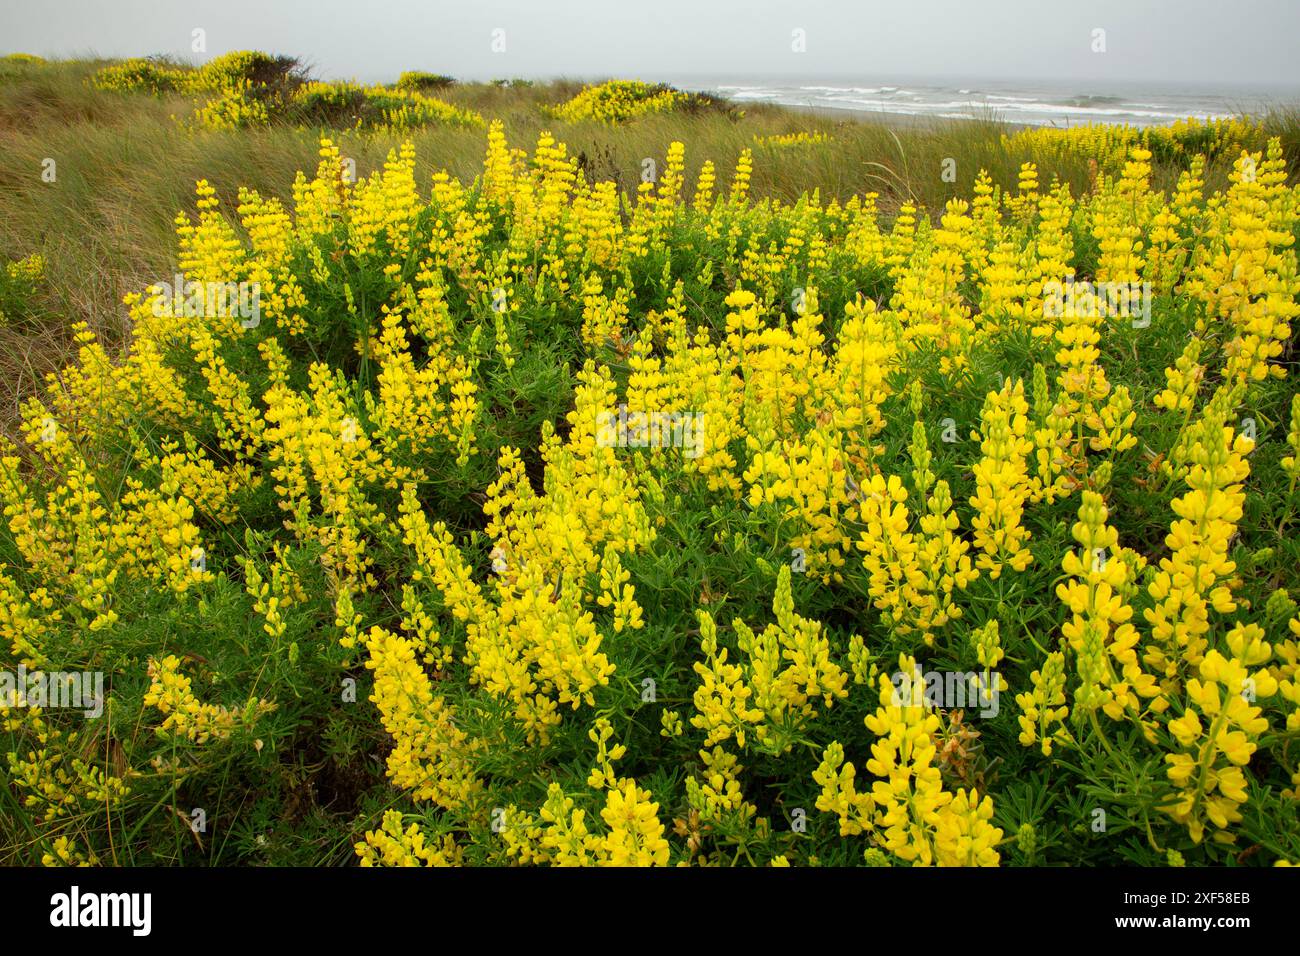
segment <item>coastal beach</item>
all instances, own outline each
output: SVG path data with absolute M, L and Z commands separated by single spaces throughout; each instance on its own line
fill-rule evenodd
M 1070 126 L 1104 123 L 1141 127 L 1168 124 L 1182 119 L 1213 120 L 1249 114 L 1261 115 L 1300 97 L 1300 85 L 1200 90 L 1146 83 L 1113 81 L 1088 87 L 1067 87 L 1045 81 L 956 81 L 943 85 L 898 80 L 867 85 L 846 80 L 768 81 L 686 78 L 679 82 L 686 88 L 711 92 L 739 105 L 765 103 L 803 109 L 824 109 L 839 113 L 897 117 L 995 120 L 1018 126 Z

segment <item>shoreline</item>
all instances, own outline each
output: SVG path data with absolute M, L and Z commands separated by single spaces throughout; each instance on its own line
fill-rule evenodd
M 869 111 L 826 106 L 773 103 L 764 103 L 755 105 L 845 122 L 858 122 L 910 130 L 940 129 L 956 124 L 966 124 L 971 123 L 997 127 L 1012 133 L 1037 128 L 1034 124 L 1017 123 L 997 118 L 924 116 L 920 115 L 876 110 Z M 746 109 L 748 104 L 731 100 L 727 101 L 742 109 Z

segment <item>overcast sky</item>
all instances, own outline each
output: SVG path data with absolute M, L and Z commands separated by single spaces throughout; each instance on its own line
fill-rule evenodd
M 1208 89 L 1231 85 L 1300 86 L 1300 3 L 1295 0 L 890 0 L 393 0 L 0 0 L 0 53 L 20 51 L 52 56 L 171 54 L 199 61 L 232 49 L 261 49 L 300 56 L 326 78 L 390 79 L 403 69 L 424 69 L 465 78 L 530 77 L 818 76 L 1044 79 L 1065 82 L 1167 81 Z M 192 53 L 192 30 L 206 30 L 206 53 Z M 1093 53 L 1093 30 L 1105 29 L 1105 53 Z M 806 53 L 793 52 L 795 29 L 804 31 Z

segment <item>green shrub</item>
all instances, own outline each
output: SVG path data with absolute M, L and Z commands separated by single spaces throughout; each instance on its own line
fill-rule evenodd
M 433 89 L 444 89 L 455 84 L 455 79 L 450 76 L 419 71 L 408 71 L 401 73 L 396 84 L 397 88 L 416 92 Z

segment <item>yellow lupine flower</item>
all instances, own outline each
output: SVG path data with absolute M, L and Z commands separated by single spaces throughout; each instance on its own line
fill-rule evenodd
M 1006 382 L 999 392 L 989 392 L 981 416 L 981 432 L 972 437 L 980 438 L 983 457 L 974 467 L 977 491 L 970 501 L 978 513 L 972 523 L 976 545 L 982 550 L 976 565 L 988 571 L 991 579 L 996 580 L 1008 564 L 1015 571 L 1023 571 L 1033 559 L 1025 545 L 1030 533 L 1022 524 L 1023 508 L 1028 492 L 1026 457 L 1034 445 L 1026 436 L 1028 429 L 1028 405 L 1024 398 L 1023 382 Z
M 1174 800 L 1160 808 L 1187 827 L 1193 841 L 1200 843 L 1208 827 L 1216 831 L 1214 838 L 1231 843 L 1236 837 L 1225 829 L 1242 818 L 1239 807 L 1247 801 L 1246 779 L 1242 771 L 1258 747 L 1256 742 L 1270 724 L 1255 700 L 1274 696 L 1279 687 L 1267 669 L 1251 670 L 1251 666 L 1271 659 L 1273 649 L 1262 640 L 1263 631 L 1255 625 L 1238 625 L 1227 637 L 1232 656 L 1227 658 L 1215 648 L 1200 658 L 1196 676 L 1186 682 L 1187 708 L 1181 717 L 1170 719 L 1166 727 L 1183 751 L 1166 755 L 1168 778 L 1178 791 Z
M 417 662 L 414 644 L 379 627 L 371 628 L 367 641 L 369 656 L 366 665 L 375 675 L 371 699 L 377 706 L 385 729 L 395 742 L 387 760 L 388 774 L 397 786 L 408 790 L 414 800 L 427 800 L 447 809 L 463 806 L 480 787 L 468 758 L 478 745 L 457 726 L 455 710 L 433 694 L 430 681 Z
M 1228 543 L 1241 516 L 1244 499 L 1242 484 L 1250 469 L 1245 457 L 1254 443 L 1222 424 L 1222 418 L 1213 412 L 1197 427 L 1189 454 L 1192 466 L 1185 480 L 1190 491 L 1170 504 L 1177 517 L 1165 542 L 1171 553 L 1160 561 L 1160 569 L 1147 590 L 1156 605 L 1143 614 L 1152 627 L 1152 640 L 1143 658 L 1168 687 L 1174 687 L 1182 662 L 1196 667 L 1205 653 L 1210 628 L 1209 611 L 1225 614 L 1237 609 L 1229 584 L 1236 565 L 1227 557 Z
M 190 679 L 180 672 L 180 659 L 174 655 L 168 655 L 160 660 L 150 658 L 148 669 L 151 685 L 144 698 L 145 705 L 154 707 L 166 716 L 158 730 L 160 734 L 181 736 L 201 745 L 211 740 L 227 740 L 237 729 L 250 729 L 261 716 L 276 709 L 275 703 L 252 697 L 240 710 L 221 705 L 201 703 L 192 692 Z
M 1017 718 L 1021 729 L 1019 740 L 1022 745 L 1031 746 L 1038 743 L 1044 756 L 1051 756 L 1054 744 L 1070 740 L 1070 736 L 1063 723 L 1070 711 L 1065 702 L 1065 686 L 1066 682 L 1064 656 L 1061 652 L 1053 652 L 1047 655 L 1042 667 L 1031 672 L 1032 690 L 1016 695 L 1016 701 L 1023 713 Z
M 354 846 L 361 867 L 390 866 L 413 867 L 424 866 L 441 867 L 462 865 L 463 851 L 449 834 L 430 844 L 417 822 L 402 830 L 403 816 L 398 810 L 385 810 L 380 829 L 366 832 L 362 841 Z
M 963 789 L 955 793 L 944 790 L 936 760 L 935 736 L 942 722 L 925 701 L 923 681 L 909 681 L 907 697 L 901 697 L 889 675 L 880 674 L 880 707 L 864 719 L 867 727 L 877 737 L 864 768 L 875 777 L 869 794 L 856 792 L 854 766 L 844 762 L 843 748 L 835 741 L 827 749 L 813 779 L 823 788 L 816 807 L 839 815 L 841 836 L 869 832 L 880 847 L 903 861 L 922 866 L 997 866 L 1000 858 L 995 848 L 1003 833 L 988 823 L 994 811 L 991 799 Z M 900 654 L 899 669 L 904 674 L 920 673 L 913 659 Z
M 633 780 L 627 779 L 608 791 L 606 806 L 601 811 L 601 817 L 609 828 L 600 845 L 604 866 L 662 866 L 668 863 L 670 846 L 663 837 L 664 829 L 657 816 L 659 804 L 650 801 L 651 792 L 638 788 Z
M 1136 654 L 1140 636 L 1131 622 L 1132 609 L 1125 598 L 1131 571 L 1118 544 L 1118 532 L 1107 524 L 1108 510 L 1104 500 L 1098 493 L 1084 489 L 1073 534 L 1080 547 L 1066 553 L 1061 567 L 1070 578 L 1058 586 L 1056 593 L 1072 614 L 1063 627 L 1063 636 L 1075 653 L 1080 681 L 1074 692 L 1075 713 L 1101 709 L 1114 720 L 1127 715 L 1139 718 L 1145 708 L 1160 712 L 1167 704 L 1160 696 L 1156 679 L 1142 670 Z

